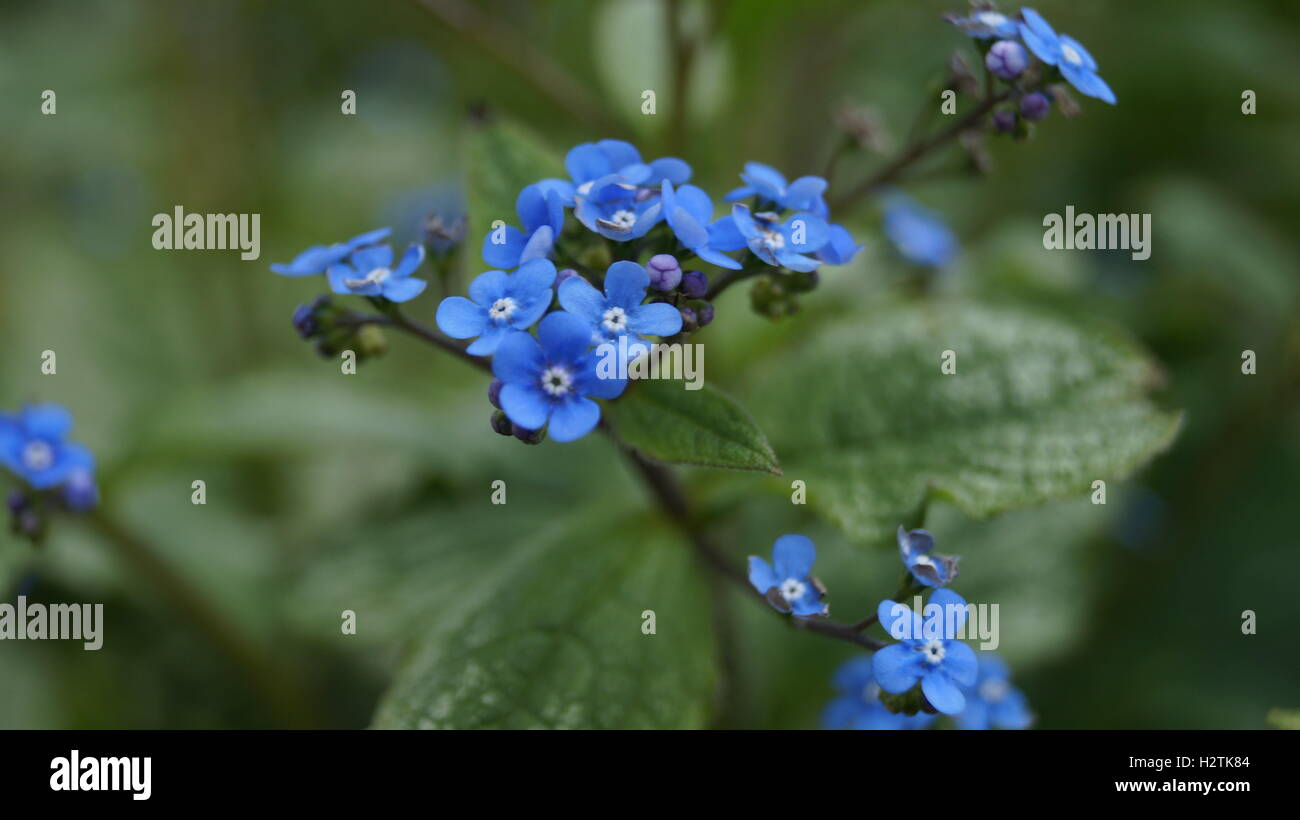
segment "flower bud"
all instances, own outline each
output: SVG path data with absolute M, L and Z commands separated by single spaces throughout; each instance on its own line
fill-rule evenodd
M 500 435 L 509 436 L 513 434 L 513 426 L 502 410 L 497 410 L 492 414 L 490 423 L 493 430 Z
M 1016 115 L 1013 111 L 1005 110 L 999 110 L 993 113 L 993 123 L 996 130 L 1002 133 L 1010 133 L 1014 131 L 1016 127 L 1017 121 Z
M 1020 75 L 1028 65 L 1028 54 L 1024 47 L 1012 40 L 1000 40 L 991 46 L 985 58 L 986 66 L 993 75 L 1005 80 L 1010 80 Z
M 699 325 L 698 317 L 695 311 L 689 306 L 683 306 L 678 309 L 682 317 L 682 332 L 688 333 L 698 329 Z
M 714 317 L 714 308 L 712 304 L 707 302 L 695 310 L 698 318 L 698 323 L 701 328 L 711 323 Z
M 581 278 L 579 273 L 575 270 L 571 268 L 567 268 L 559 271 L 555 280 L 554 286 L 557 292 L 560 286 L 566 281 L 573 278 Z
M 696 270 L 692 270 L 684 273 L 681 282 L 681 286 L 684 293 L 689 297 L 693 299 L 699 299 L 704 297 L 708 290 L 709 281 L 707 277 L 703 272 Z
M 309 339 L 318 332 L 319 328 L 316 320 L 314 306 L 304 304 L 297 307 L 294 312 L 292 322 L 295 329 L 302 338 Z
M 646 267 L 652 287 L 665 292 L 674 290 L 682 280 L 682 271 L 676 258 L 669 254 L 659 254 L 650 258 Z
M 15 489 L 10 492 L 7 498 L 7 504 L 9 512 L 13 515 L 18 515 L 28 507 L 29 500 L 25 493 L 21 490 Z
M 500 393 L 504 383 L 502 380 L 493 378 L 488 387 L 488 397 L 491 404 L 500 410 Z
M 544 430 L 538 430 L 528 429 L 518 425 L 513 425 L 513 435 L 519 440 L 526 444 L 533 445 L 539 444 L 544 440 L 545 436 Z
M 98 504 L 99 498 L 99 493 L 97 485 L 92 474 L 86 470 L 76 470 L 69 477 L 63 487 L 63 499 L 68 508 L 75 512 L 87 512 Z
M 1050 100 L 1042 93 L 1034 92 L 1023 97 L 1020 102 L 1020 110 L 1021 116 L 1030 121 L 1039 121 L 1046 117 L 1050 109 Z

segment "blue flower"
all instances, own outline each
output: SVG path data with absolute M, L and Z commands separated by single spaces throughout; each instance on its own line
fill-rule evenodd
M 428 283 L 410 276 L 422 264 L 425 254 L 423 246 L 414 243 L 410 246 L 394 268 L 392 247 L 386 244 L 361 249 L 353 253 L 348 262 L 341 262 L 330 266 L 326 271 L 332 292 L 345 295 L 381 296 L 390 301 L 399 303 L 409 301 L 422 293 Z
M 622 393 L 627 380 L 619 378 L 601 379 L 596 372 L 596 357 L 588 352 L 591 335 L 586 323 L 572 314 L 560 311 L 547 316 L 539 323 L 537 339 L 525 332 L 513 331 L 500 343 L 492 363 L 494 375 L 503 382 L 499 396 L 501 408 L 514 425 L 533 431 L 547 426 L 551 438 L 562 443 L 585 436 L 600 420 L 600 408 L 590 397 L 613 399 Z
M 563 226 L 564 214 L 564 194 L 560 188 L 547 182 L 525 186 L 516 199 L 516 209 L 523 231 L 513 226 L 504 226 L 490 230 L 483 240 L 482 257 L 488 265 L 504 270 L 513 269 L 529 261 L 548 256 Z
M 768 264 L 802 272 L 816 270 L 821 260 L 809 255 L 821 250 L 831 238 L 830 228 L 821 217 L 806 211 L 797 212 L 782 220 L 779 215 L 769 212 L 751 213 L 745 205 L 737 203 L 733 207 L 731 219 L 724 218 L 710 225 L 710 246 L 721 251 L 736 250 L 747 246 L 751 252 Z
M 1113 105 L 1117 102 L 1116 96 L 1104 80 L 1096 73 L 1097 63 L 1084 47 L 1068 35 L 1058 34 L 1034 9 L 1022 8 L 1021 13 L 1024 22 L 1019 25 L 1020 34 L 1026 46 L 1044 63 L 1057 66 L 1067 81 L 1083 94 L 1100 99 Z
M 391 232 L 391 228 L 383 228 L 359 235 L 345 242 L 328 246 L 320 245 L 309 248 L 298 255 L 293 261 L 286 265 L 277 263 L 270 266 L 271 271 L 281 275 L 298 277 L 324 273 L 328 267 L 341 261 L 359 249 L 376 243 L 387 237 Z
M 691 175 L 691 168 L 685 161 L 675 158 L 662 158 L 644 164 L 637 148 L 624 141 L 607 139 L 594 143 L 583 143 L 571 149 L 565 157 L 565 166 L 575 186 L 574 193 L 581 195 L 587 194 L 591 182 L 616 174 L 623 182 L 631 185 L 657 188 L 665 179 L 677 185 L 687 182 Z
M 559 287 L 558 299 L 562 307 L 586 325 L 590 342 L 594 344 L 609 342 L 617 344 L 619 337 L 628 336 L 628 349 L 647 345 L 641 334 L 669 337 L 681 331 L 682 323 L 681 314 L 674 306 L 663 302 L 642 304 L 651 279 L 648 273 L 640 264 L 629 261 L 620 261 L 612 264 L 605 274 L 603 294 L 581 277 L 568 279 Z
M 838 224 L 831 224 L 827 226 L 829 231 L 827 243 L 815 253 L 816 257 L 825 263 L 833 265 L 841 265 L 848 264 L 865 245 L 857 244 L 847 229 Z
M 609 175 L 589 184 L 585 193 L 577 194 L 574 213 L 580 222 L 590 230 L 615 241 L 629 241 L 643 236 L 663 218 L 657 189 L 632 185 L 615 175 Z
M 99 489 L 94 477 L 93 469 L 80 467 L 71 471 L 62 487 L 64 501 L 68 508 L 75 512 L 84 512 L 88 511 L 97 505 L 99 500 Z
M 826 180 L 820 177 L 804 176 L 789 184 L 781 173 L 772 167 L 756 162 L 747 162 L 740 177 L 747 184 L 730 192 L 724 198 L 730 203 L 756 195 L 760 200 L 773 203 L 783 209 L 817 211 L 824 206 L 823 194 L 827 186 Z
M 457 295 L 443 300 L 436 313 L 436 322 L 439 328 L 450 337 L 458 339 L 476 338 L 466 349 L 469 354 L 483 356 L 492 355 L 506 336 L 513 331 L 529 329 L 545 312 L 552 302 L 551 286 L 556 277 L 555 265 L 546 259 L 534 259 L 524 264 L 513 274 L 492 270 L 479 275 L 469 285 L 469 299 Z
M 901 559 L 915 580 L 924 586 L 933 587 L 941 587 L 949 583 L 957 574 L 958 557 L 945 555 L 930 554 L 934 546 L 934 539 L 931 533 L 922 529 L 908 531 L 900 525 L 897 535 Z
M 964 710 L 966 699 L 961 688 L 970 686 L 976 681 L 977 663 L 974 650 L 953 638 L 966 620 L 966 602 L 961 596 L 948 589 L 939 589 L 932 593 L 926 608 L 926 620 L 906 606 L 890 600 L 882 601 L 877 612 L 880 623 L 890 635 L 901 641 L 878 650 L 873 657 L 873 673 L 884 691 L 895 694 L 905 693 L 920 681 L 922 691 L 929 703 L 941 713 L 954 715 Z
M 940 216 L 924 208 L 901 193 L 894 193 L 887 199 L 884 220 L 884 231 L 904 258 L 913 264 L 925 267 L 940 267 L 951 261 L 958 249 L 956 238 Z
M 1009 38 L 1018 36 L 1018 27 L 1016 21 L 1003 14 L 990 9 L 974 11 L 969 17 L 964 18 L 949 14 L 946 19 L 964 33 L 976 39 Z
M 671 182 L 664 180 L 661 190 L 661 206 L 664 216 L 673 232 L 680 242 L 702 260 L 724 268 L 738 270 L 742 267 L 740 263 L 710 246 L 711 236 L 709 226 L 713 216 L 713 203 L 705 191 L 693 185 L 684 185 L 675 190 Z
M 989 653 L 981 653 L 978 658 L 978 676 L 976 682 L 966 693 L 967 700 L 965 709 L 956 716 L 957 728 L 967 730 L 983 730 L 993 728 L 1017 730 L 1028 728 L 1034 720 L 1023 692 L 1010 685 L 1010 670 L 998 657 Z
M 82 445 L 64 441 L 73 424 L 71 414 L 64 408 L 56 404 L 27 405 L 17 414 L 0 414 L 0 463 L 26 481 L 33 489 L 42 490 L 63 484 L 75 473 L 93 474 L 94 460 L 89 450 Z
M 881 730 L 924 729 L 935 720 L 935 716 L 922 712 L 912 716 L 890 712 L 879 700 L 880 686 L 876 683 L 872 669 L 872 660 L 870 656 L 860 656 L 847 661 L 839 667 L 832 680 L 834 686 L 841 694 L 824 708 L 822 715 L 822 727 L 828 729 Z
M 820 600 L 826 593 L 820 582 L 809 576 L 816 556 L 813 543 L 807 536 L 790 534 L 779 537 L 774 544 L 772 566 L 758 556 L 749 556 L 749 582 L 775 609 L 801 617 L 827 616 L 829 607 Z

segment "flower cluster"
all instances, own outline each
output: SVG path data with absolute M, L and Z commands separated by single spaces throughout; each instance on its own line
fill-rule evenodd
M 54 404 L 26 405 L 17 413 L 0 413 L 0 464 L 24 482 L 25 486 L 11 491 L 8 500 L 12 531 L 38 542 L 44 531 L 44 511 L 56 507 L 79 513 L 88 511 L 98 504 L 99 492 L 95 477 L 95 463 L 92 453 L 83 445 L 67 440 L 73 424 L 72 415 L 63 407 Z

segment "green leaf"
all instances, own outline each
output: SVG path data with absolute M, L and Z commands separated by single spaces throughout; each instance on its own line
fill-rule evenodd
M 623 398 L 605 405 L 606 417 L 618 437 L 648 456 L 667 462 L 781 474 L 776 457 L 765 435 L 746 411 L 728 396 L 708 386 L 695 390 L 686 390 L 684 382 L 672 380 L 641 380 L 632 383 Z
M 509 551 L 498 548 L 497 570 L 485 577 L 465 578 L 427 626 L 378 709 L 376 728 L 697 728 L 706 724 L 713 698 L 714 664 L 708 593 L 686 546 L 645 520 L 590 514 L 577 526 L 560 525 L 518 530 L 525 538 Z M 643 611 L 656 614 L 656 634 L 642 634 Z
M 780 431 L 776 450 L 786 455 L 788 476 L 807 481 L 808 503 L 862 543 L 883 541 L 901 524 L 912 524 L 929 497 L 945 498 L 972 515 L 982 516 L 1088 493 L 1093 480 L 1123 478 L 1170 444 L 1179 426 L 1180 414 L 1159 411 L 1145 396 L 1159 376 L 1154 364 L 1135 346 L 1110 332 L 1008 308 L 950 304 L 905 305 L 862 316 L 852 325 L 833 330 L 808 347 L 771 363 L 771 374 L 761 385 L 767 429 Z M 941 373 L 941 356 L 946 349 L 956 353 L 956 374 Z
M 488 123 L 471 125 L 468 136 L 467 204 L 468 210 L 468 228 L 471 247 L 481 242 L 495 220 L 517 225 L 516 200 L 522 188 L 545 178 L 567 178 L 560 155 L 530 132 L 511 122 L 496 120 Z

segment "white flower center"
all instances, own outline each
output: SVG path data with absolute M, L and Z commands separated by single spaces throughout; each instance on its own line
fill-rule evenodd
M 915 565 L 934 567 L 935 565 L 934 561 L 929 556 L 923 555 L 915 556 L 912 560 Z
M 783 598 L 789 603 L 793 603 L 803 597 L 806 591 L 806 587 L 804 583 L 794 578 L 788 578 L 780 585 L 780 592 Z
M 1078 51 L 1068 45 L 1062 45 L 1061 47 L 1063 57 L 1069 62 L 1074 65 L 1078 65 L 1082 63 L 1082 58 Z
M 34 440 L 27 443 L 23 449 L 21 456 L 23 464 L 28 470 L 37 471 L 42 471 L 47 469 L 53 464 L 54 458 L 53 450 L 48 443 L 40 440 Z
M 766 246 L 774 250 L 780 249 L 784 246 L 785 242 L 783 235 L 779 232 L 774 230 L 766 230 L 762 232 L 762 240 Z
M 503 297 L 496 300 L 489 309 L 489 318 L 495 322 L 503 322 L 508 321 L 513 314 L 518 308 L 518 304 L 510 297 Z
M 997 679 L 989 679 L 980 685 L 979 692 L 981 698 L 988 702 L 996 702 L 1002 700 L 1006 695 L 1009 688 L 1005 681 Z
M 608 221 L 612 223 L 619 228 L 628 229 L 632 228 L 636 222 L 636 216 L 634 212 L 626 209 L 620 209 L 609 217 Z
M 571 373 L 565 368 L 552 365 L 545 370 L 541 378 L 542 387 L 551 396 L 559 397 L 568 393 L 571 389 L 573 378 Z
M 344 284 L 348 287 L 354 289 L 360 288 L 370 285 L 380 285 L 391 276 L 391 270 L 387 268 L 377 268 L 372 270 L 362 279 L 345 279 Z
M 924 658 L 925 662 L 931 665 L 936 665 L 944 659 L 946 652 L 943 641 L 936 639 L 932 639 L 923 645 L 921 650 L 924 654 Z
M 576 193 L 580 195 L 584 195 L 588 194 L 592 186 L 594 181 L 583 182 L 576 190 Z
M 605 328 L 612 333 L 621 333 L 627 328 L 627 315 L 623 308 L 615 306 L 608 309 L 603 315 L 602 323 Z
M 990 27 L 998 27 L 1005 23 L 1007 19 L 1004 15 L 994 12 L 982 12 L 975 15 L 978 22 Z

